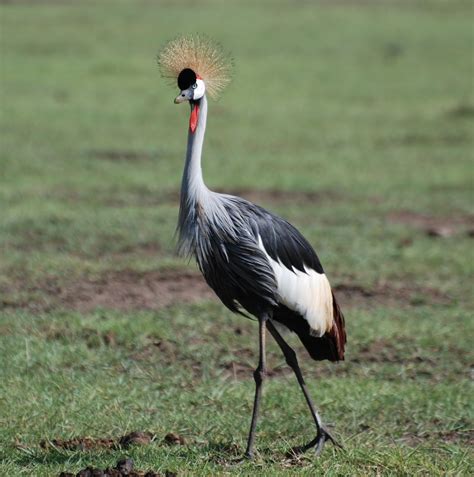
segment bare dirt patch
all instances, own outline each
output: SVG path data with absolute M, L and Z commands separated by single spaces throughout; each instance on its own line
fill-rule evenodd
M 84 328 L 77 332 L 67 328 L 47 327 L 42 333 L 46 340 L 53 341 L 73 341 L 80 340 L 85 342 L 88 348 L 97 348 L 101 346 L 107 346 L 114 347 L 120 344 L 117 335 L 114 331 L 101 332 L 98 330 L 90 328 Z
M 155 310 L 178 304 L 188 304 L 216 299 L 212 290 L 208 287 L 200 273 L 175 270 L 141 272 L 130 270 L 108 272 L 97 278 L 82 277 L 74 281 L 60 282 L 58 278 L 54 277 L 47 278 L 32 284 L 25 285 L 24 280 L 13 280 L 8 284 L 0 285 L 0 309 L 28 309 L 36 311 L 49 311 L 53 309 L 69 309 L 86 312 L 101 308 L 125 311 L 136 310 Z
M 117 251 L 115 255 L 147 255 L 155 257 L 163 252 L 163 248 L 161 244 L 156 241 L 151 242 L 145 242 L 138 244 L 133 244 L 127 245 L 121 248 Z
M 342 199 L 341 193 L 333 190 L 319 191 L 304 191 L 296 190 L 290 191 L 278 189 L 269 189 L 235 188 L 225 189 L 217 188 L 215 192 L 236 196 L 258 204 L 271 204 L 276 206 L 296 204 L 297 205 L 309 205 L 330 200 L 334 201 Z M 180 194 L 178 189 L 163 190 L 158 193 L 148 190 L 136 190 L 129 193 L 125 193 L 120 196 L 111 196 L 103 198 L 105 205 L 119 207 L 125 207 L 137 205 L 146 206 L 173 205 L 178 206 Z
M 35 284 L 26 286 L 23 281 L 13 281 L 7 285 L 0 286 L 0 309 L 23 308 L 38 311 L 48 311 L 54 309 L 69 309 L 86 312 L 101 308 L 125 311 L 140 310 L 159 310 L 172 305 L 192 304 L 210 300 L 217 301 L 217 297 L 208 286 L 199 272 L 180 270 L 146 271 L 122 270 L 108 272 L 97 278 L 82 277 L 76 280 L 62 283 L 56 278 L 43 279 Z M 414 285 L 379 283 L 369 288 L 350 283 L 336 282 L 334 289 L 339 302 L 343 307 L 354 306 L 372 306 L 376 304 L 390 306 L 416 306 L 426 304 L 448 305 L 453 299 L 438 289 Z M 106 344 L 113 344 L 115 336 L 97 336 L 93 333 L 88 338 L 92 346 L 96 343 L 102 341 Z
M 93 150 L 88 153 L 97 159 L 113 161 L 132 161 L 130 162 L 147 161 L 156 159 L 162 156 L 162 153 L 156 151 L 152 152 L 143 151 L 123 150 Z
M 392 212 L 386 217 L 389 222 L 401 224 L 417 229 L 421 230 L 430 237 L 448 237 L 462 233 L 467 233 L 470 237 L 474 227 L 474 215 L 464 215 L 444 217 L 438 217 L 406 210 L 401 210 Z
M 59 188 L 49 192 L 46 197 L 71 203 L 88 202 L 92 196 L 94 202 L 98 202 L 105 207 L 114 207 L 118 208 L 131 207 L 144 207 L 173 206 L 178 208 L 180 196 L 179 188 L 155 190 L 147 187 L 135 187 L 123 190 L 111 189 L 107 190 L 101 189 L 93 190 L 86 194 L 79 191 Z M 270 189 L 240 188 L 217 188 L 214 192 L 237 196 L 258 204 L 278 206 L 289 205 L 312 205 L 318 203 L 341 201 L 345 199 L 343 193 L 333 189 L 315 191 L 287 190 L 274 188 Z M 133 159 L 108 159 L 113 160 L 135 160 Z M 145 160 L 137 158 L 136 160 Z
M 423 354 L 422 350 L 419 349 L 414 341 L 406 337 L 395 338 L 386 339 L 379 339 L 363 345 L 357 349 L 351 358 L 351 363 L 360 363 L 364 362 L 379 363 L 392 363 L 396 364 L 409 363 L 422 363 L 435 364 L 433 359 Z
M 388 306 L 417 306 L 427 304 L 447 305 L 453 301 L 451 297 L 442 292 L 438 289 L 416 285 L 394 285 L 387 283 L 379 283 L 369 288 L 353 284 L 341 282 L 336 284 L 333 288 L 338 301 L 343 306 L 357 306 L 372 305 L 376 304 Z
M 215 298 L 212 292 L 209 288 L 201 275 L 197 273 L 181 271 L 139 272 L 128 270 L 129 271 L 113 272 L 104 275 L 98 279 L 85 279 L 72 283 L 64 288 L 60 288 L 58 300 L 58 305 L 83 312 L 89 311 L 99 308 L 117 309 L 126 311 L 141 309 L 160 309 L 175 304 L 188 304 Z
M 341 198 L 341 194 L 333 190 L 323 191 L 311 191 L 272 189 L 235 188 L 225 189 L 217 188 L 214 192 L 236 196 L 258 204 L 263 203 L 279 205 L 290 204 L 313 204 L 328 200 L 336 200 Z M 161 200 L 177 203 L 179 202 L 179 190 L 164 192 Z
M 404 443 L 410 446 L 416 447 L 425 441 L 435 441 L 439 443 L 441 442 L 449 444 L 462 444 L 472 446 L 474 445 L 474 429 L 461 429 L 447 430 L 441 429 L 437 431 L 426 431 L 419 434 L 411 433 L 405 434 L 401 439 Z M 446 424 L 440 423 L 441 426 Z
M 433 136 L 415 133 L 411 133 L 398 137 L 397 136 L 385 138 L 377 140 L 375 144 L 379 146 L 403 146 L 407 147 L 416 146 L 433 146 L 437 145 L 442 146 L 465 144 L 469 142 L 469 137 L 465 134 L 448 134 Z
M 286 204 L 311 204 L 329 200 L 333 201 L 341 198 L 341 193 L 334 190 L 318 191 L 285 190 L 279 189 L 263 189 L 241 188 L 235 188 L 233 189 L 217 189 L 216 192 L 237 196 L 256 203 L 270 203 L 279 205 Z
M 118 438 L 105 438 L 77 437 L 66 440 L 61 439 L 43 440 L 39 443 L 42 449 L 48 449 L 57 448 L 67 450 L 87 450 L 104 448 L 107 449 L 114 449 L 127 448 L 133 445 L 145 445 L 150 444 L 155 437 L 152 433 L 145 431 L 134 431 Z
M 367 343 L 355 343 L 349 349 L 348 362 L 340 370 L 342 374 L 353 375 L 359 371 L 361 367 L 376 365 L 373 369 L 381 370 L 381 365 L 396 365 L 391 370 L 399 370 L 394 373 L 392 371 L 384 377 L 388 380 L 398 380 L 402 374 L 403 379 L 415 380 L 422 379 L 428 379 L 434 382 L 447 382 L 465 378 L 469 379 L 469 374 L 472 364 L 471 356 L 466 350 L 451 344 L 445 347 L 437 346 L 428 346 L 420 344 L 414 337 L 402 335 L 376 339 Z

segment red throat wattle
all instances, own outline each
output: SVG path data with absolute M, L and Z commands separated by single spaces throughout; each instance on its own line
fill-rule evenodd
M 198 121 L 199 110 L 199 106 L 198 103 L 195 103 L 192 108 L 192 109 L 190 117 L 189 126 L 192 133 L 194 133 L 197 127 Z

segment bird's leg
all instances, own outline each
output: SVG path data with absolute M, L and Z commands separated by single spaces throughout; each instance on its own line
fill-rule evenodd
M 342 447 L 331 435 L 324 426 L 319 415 L 315 409 L 309 394 L 299 366 L 295 351 L 290 347 L 275 327 L 271 320 L 268 320 L 266 324 L 267 328 L 281 349 L 285 357 L 287 364 L 291 367 L 295 374 L 311 413 L 317 429 L 317 435 L 312 441 L 305 445 L 296 447 L 292 449 L 292 453 L 297 454 L 302 453 L 315 446 L 317 456 L 323 449 L 325 441 L 330 440 L 335 446 Z
M 252 418 L 248 439 L 247 446 L 245 453 L 245 457 L 251 459 L 253 458 L 253 450 L 255 433 L 261 396 L 262 383 L 266 375 L 266 358 L 265 354 L 266 332 L 266 323 L 269 317 L 269 314 L 262 314 L 259 318 L 259 363 L 253 374 L 256 385 Z

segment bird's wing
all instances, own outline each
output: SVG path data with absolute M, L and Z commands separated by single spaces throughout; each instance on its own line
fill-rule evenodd
M 276 283 L 279 306 L 274 308 L 274 318 L 298 334 L 313 359 L 328 359 L 335 361 L 344 359 L 344 350 L 346 338 L 344 317 L 336 301 L 330 285 L 314 249 L 298 230 L 285 220 L 252 203 L 240 198 L 229 197 L 229 201 L 238 201 L 233 210 L 238 210 L 245 215 L 247 227 L 258 247 L 258 251 L 262 252 L 271 268 Z
M 277 284 L 277 291 L 280 303 L 300 315 L 307 321 L 314 336 L 322 336 L 331 330 L 334 324 L 334 307 L 332 290 L 319 259 L 311 246 L 298 230 L 286 221 L 274 215 L 262 208 L 254 205 L 253 213 L 251 215 L 250 224 L 260 248 L 266 255 L 272 268 Z
M 273 260 L 279 262 L 290 270 L 294 269 L 304 272 L 309 268 L 320 274 L 324 274 L 324 270 L 316 253 L 309 243 L 297 229 L 288 222 L 281 218 L 258 206 L 254 205 L 255 208 L 254 221 L 252 228 L 255 234 L 260 237 L 267 253 Z
M 207 282 L 224 304 L 233 312 L 239 312 L 242 307 L 250 313 L 256 316 L 278 304 L 276 300 L 276 284 L 272 269 L 266 257 L 247 228 L 240 229 L 238 239 L 229 239 L 220 233 L 216 233 L 214 228 L 208 228 L 206 238 L 206 253 L 198 253 L 196 257 L 198 265 Z

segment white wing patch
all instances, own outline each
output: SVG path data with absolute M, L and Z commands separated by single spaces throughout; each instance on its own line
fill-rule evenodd
M 317 336 L 321 336 L 330 330 L 333 324 L 333 298 L 330 284 L 325 274 L 318 273 L 312 269 L 305 267 L 306 273 L 296 269 L 290 270 L 279 261 L 273 260 L 266 251 L 259 235 L 259 247 L 266 255 L 272 267 L 277 284 L 277 289 L 280 301 L 284 305 L 303 316 L 308 322 L 312 331 Z

